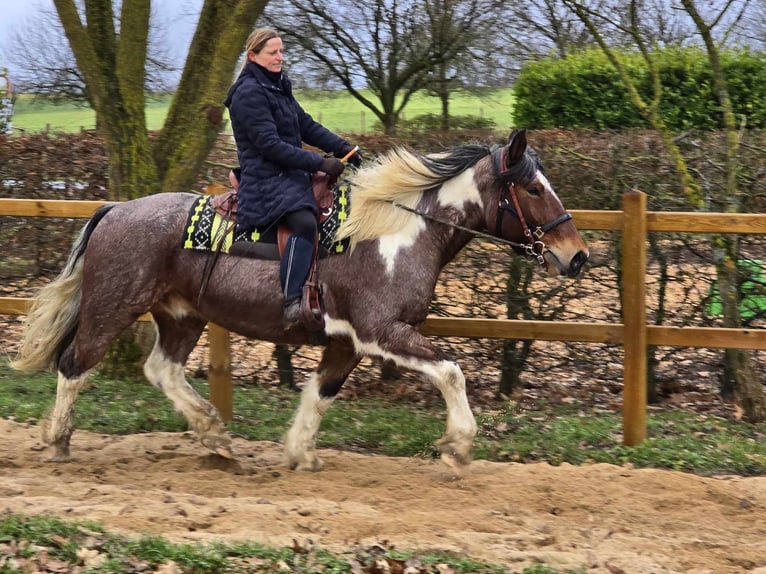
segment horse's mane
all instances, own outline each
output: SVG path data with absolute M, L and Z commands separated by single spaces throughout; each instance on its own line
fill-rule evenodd
M 415 208 L 424 192 L 431 189 L 438 189 L 442 184 L 463 172 L 490 153 L 490 147 L 480 144 L 469 144 L 438 153 L 421 155 L 405 147 L 397 147 L 376 158 L 371 165 L 360 170 L 351 178 L 351 204 L 350 216 L 341 226 L 337 235 L 338 240 L 350 238 L 352 251 L 358 242 L 396 233 L 405 227 L 416 215 L 395 206 L 392 201 L 410 208 Z

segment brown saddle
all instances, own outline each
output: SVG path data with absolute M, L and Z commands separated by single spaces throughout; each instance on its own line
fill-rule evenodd
M 331 186 L 335 181 L 330 182 L 330 178 L 325 172 L 316 172 L 312 178 L 312 187 L 315 201 L 318 208 L 320 226 L 326 219 L 333 206 L 334 196 Z M 208 194 L 213 194 L 211 201 L 211 205 L 217 213 L 223 217 L 227 217 L 231 219 L 235 219 L 237 211 L 237 190 L 231 189 L 220 184 L 212 184 L 206 190 Z

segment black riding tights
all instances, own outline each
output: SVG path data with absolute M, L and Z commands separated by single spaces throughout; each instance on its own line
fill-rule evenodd
M 292 235 L 309 240 L 313 245 L 317 232 L 317 217 L 310 209 L 303 209 L 287 214 L 278 223 L 287 225 L 292 230 Z

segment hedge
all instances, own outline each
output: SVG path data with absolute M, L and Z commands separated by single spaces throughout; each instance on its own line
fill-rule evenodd
M 578 128 L 618 130 L 649 127 L 648 123 L 632 103 L 614 67 L 600 50 L 590 49 L 562 58 L 547 58 L 525 64 L 515 85 L 516 101 L 514 111 L 515 124 L 535 128 Z M 714 130 L 723 128 L 720 106 L 712 88 L 712 74 L 706 53 L 697 48 L 666 48 L 655 52 L 654 57 L 659 70 L 663 91 L 660 111 L 670 129 L 679 132 L 691 129 Z M 739 50 L 723 52 L 722 61 L 732 103 L 739 122 L 744 117 L 748 128 L 765 128 L 766 123 L 766 60 L 763 54 Z M 649 103 L 653 96 L 649 72 L 641 55 L 634 52 L 622 52 L 617 55 L 625 65 L 644 99 Z

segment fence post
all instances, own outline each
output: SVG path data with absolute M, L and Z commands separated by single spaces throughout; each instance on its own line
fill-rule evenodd
M 208 323 L 209 366 L 208 377 L 208 383 L 210 395 L 210 401 L 217 409 L 222 419 L 227 422 L 232 420 L 233 412 L 233 388 L 231 366 L 230 334 L 227 330 L 213 323 Z M 205 194 L 210 195 L 224 192 L 230 188 L 221 184 L 212 183 L 205 190 Z
M 227 422 L 232 420 L 233 412 L 233 389 L 231 369 L 231 361 L 230 336 L 228 330 L 212 323 L 208 323 L 209 361 L 209 367 L 208 380 L 210 392 L 210 401 L 217 409 L 222 419 Z
M 623 194 L 622 283 L 624 374 L 623 405 L 623 443 L 628 446 L 634 446 L 646 439 L 647 397 L 647 337 L 646 314 L 646 288 L 647 246 L 646 194 L 634 189 Z

